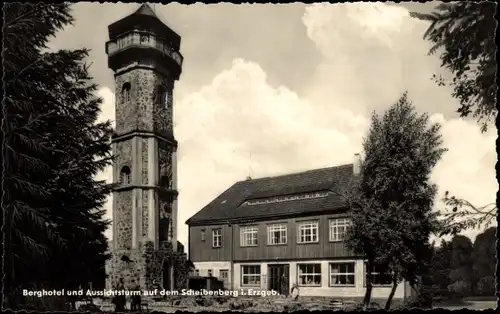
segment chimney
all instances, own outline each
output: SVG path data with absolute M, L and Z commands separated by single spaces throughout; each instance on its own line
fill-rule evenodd
M 353 173 L 354 175 L 358 175 L 360 174 L 361 162 L 361 157 L 359 153 L 355 153 L 357 154 L 354 154 L 353 167 Z

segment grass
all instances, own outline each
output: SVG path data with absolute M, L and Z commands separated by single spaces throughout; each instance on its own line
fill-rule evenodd
M 496 308 L 497 304 L 497 300 L 496 296 L 471 296 L 473 297 L 468 297 L 461 299 L 443 300 L 439 302 L 435 302 L 434 308 L 440 308 L 453 310 L 456 309 L 462 309 L 464 308 L 469 309 L 480 310 L 492 308 Z
M 243 308 L 236 311 L 243 312 L 266 312 L 270 311 L 277 312 L 282 312 L 286 304 L 298 303 L 302 309 L 327 309 L 333 300 L 342 301 L 346 303 L 352 302 L 361 303 L 363 298 L 331 297 L 318 297 L 300 296 L 296 302 L 291 301 L 290 299 L 283 296 L 277 297 L 245 296 L 240 296 L 235 298 L 229 298 L 227 302 L 220 304 L 216 302 L 209 306 L 196 305 L 194 302 L 195 298 L 191 297 L 186 297 L 180 306 L 163 305 L 161 306 L 150 306 L 149 311 L 159 311 L 167 313 L 173 313 L 179 310 L 193 312 L 201 312 L 205 311 L 214 312 L 218 312 L 231 310 L 230 305 L 231 302 L 239 302 L 251 301 L 252 306 Z M 468 298 L 463 300 L 445 301 L 434 304 L 434 308 L 440 308 L 453 310 L 466 308 L 469 309 L 479 310 L 491 308 L 496 308 L 496 297 L 482 298 Z M 379 308 L 384 309 L 386 301 L 386 298 L 372 298 L 371 302 L 377 304 Z M 391 309 L 401 308 L 405 300 L 396 298 L 392 300 Z M 352 309 L 347 303 L 345 310 Z
M 497 297 L 495 296 L 471 296 L 473 297 L 468 297 L 464 298 L 464 301 L 492 301 L 496 302 L 497 301 Z

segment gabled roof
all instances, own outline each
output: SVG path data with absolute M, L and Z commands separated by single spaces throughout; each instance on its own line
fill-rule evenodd
M 353 164 L 345 165 L 265 178 L 253 179 L 237 182 L 185 222 L 189 225 L 229 221 L 248 220 L 269 217 L 288 216 L 341 209 L 345 209 L 345 204 L 340 193 L 346 188 L 353 178 Z M 297 200 L 255 205 L 245 204 L 248 200 L 307 193 L 321 191 L 330 191 L 327 197 L 302 199 Z

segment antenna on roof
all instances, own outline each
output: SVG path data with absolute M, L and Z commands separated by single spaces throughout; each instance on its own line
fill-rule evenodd
M 250 150 L 249 152 L 249 177 L 248 175 L 247 180 L 250 180 L 252 177 L 252 154 Z

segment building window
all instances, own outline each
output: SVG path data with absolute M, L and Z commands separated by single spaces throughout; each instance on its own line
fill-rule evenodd
M 304 286 L 316 286 L 321 285 L 321 264 L 299 264 L 297 265 L 298 269 L 298 277 L 299 285 Z
M 208 269 L 208 273 L 207 271 L 209 277 L 212 277 L 213 276 L 213 272 L 212 269 Z
M 222 229 L 215 229 L 212 231 L 213 239 L 213 247 L 216 248 L 221 247 L 222 245 Z
M 122 89 L 122 102 L 129 102 L 131 99 L 131 84 L 128 82 L 127 82 L 123 84 Z
M 355 286 L 355 262 L 338 262 L 330 263 L 330 286 Z
M 298 233 L 298 243 L 313 243 L 318 242 L 318 222 L 301 222 L 303 223 L 299 223 Z
M 275 224 L 267 227 L 268 231 L 268 245 L 286 244 L 287 242 L 287 225 L 285 224 Z
M 201 241 L 203 241 L 204 243 L 205 239 L 205 229 L 201 229 L 200 235 Z
M 243 246 L 257 246 L 258 244 L 258 226 L 248 226 L 244 227 L 240 227 L 240 245 Z
M 329 225 L 329 240 L 333 242 L 334 241 L 342 241 L 345 237 L 346 232 L 349 225 L 349 219 L 345 218 L 341 218 L 339 219 L 334 219 L 330 220 Z
M 220 270 L 219 274 L 219 278 L 223 280 L 228 279 L 228 275 L 229 271 L 227 270 Z
M 120 172 L 120 183 L 123 184 L 130 184 L 131 182 L 131 172 L 129 167 L 127 166 L 123 166 Z
M 391 286 L 392 284 L 392 276 L 386 272 L 382 270 L 380 266 L 374 265 L 372 268 L 372 274 L 371 272 L 372 281 L 372 285 L 377 286 Z M 365 276 L 364 281 L 364 286 L 366 286 L 368 275 L 366 271 L 367 265 L 366 261 L 364 264 L 364 272 Z
M 260 265 L 242 265 L 241 271 L 242 277 L 242 286 L 260 286 L 261 278 L 261 270 Z
M 195 272 L 195 276 L 199 276 L 199 270 L 197 269 L 196 268 L 194 274 Z

